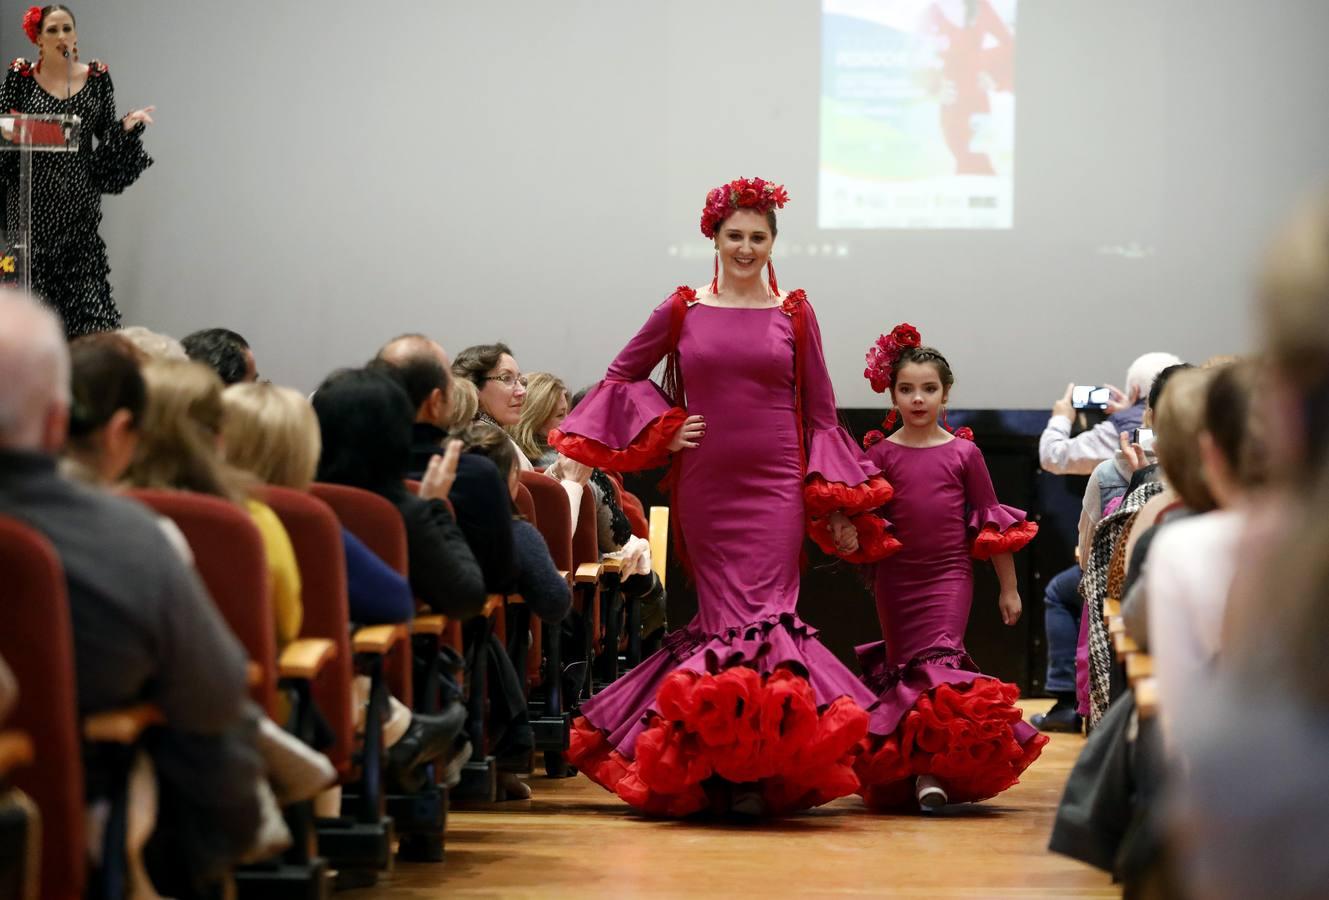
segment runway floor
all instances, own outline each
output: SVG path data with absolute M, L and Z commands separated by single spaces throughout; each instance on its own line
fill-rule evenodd
M 759 897 L 868 896 L 933 898 L 1118 897 L 1107 875 L 1045 850 L 1051 821 L 1068 772 L 1084 741 L 1078 736 L 1056 735 L 1020 784 L 991 802 L 951 808 L 936 816 L 872 816 L 855 796 L 792 818 L 754 825 L 661 821 L 636 817 L 616 798 L 583 778 L 555 780 L 532 776 L 533 800 L 451 812 L 448 825 L 446 859 L 442 864 L 400 864 L 374 889 L 342 893 L 348 900 L 365 898 L 654 897 L 754 896 Z M 1026 714 L 1046 708 L 1051 701 L 1025 702 Z

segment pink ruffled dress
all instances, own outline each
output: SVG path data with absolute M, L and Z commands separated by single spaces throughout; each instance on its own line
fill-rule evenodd
M 1021 510 L 999 504 L 980 450 L 971 440 L 957 438 L 933 448 L 911 448 L 884 439 L 869 447 L 869 457 L 893 484 L 896 493 L 884 509 L 902 546 L 898 553 L 875 564 L 875 591 L 878 614 L 885 640 L 857 647 L 867 686 L 878 696 L 870 714 L 873 737 L 855 763 L 866 803 L 875 810 L 917 808 L 912 780 L 928 773 L 940 778 L 952 803 L 990 798 L 1016 783 L 1021 772 L 1037 758 L 1048 739 L 1024 722 L 1015 704 L 1018 688 L 982 674 L 967 653 L 963 642 L 973 595 L 972 561 L 1018 550 L 1031 540 L 1038 530 Z
M 672 459 L 672 519 L 696 583 L 699 611 L 693 622 L 667 635 L 663 649 L 581 705 L 568 758 L 585 774 L 645 813 L 677 815 L 724 809 L 737 786 L 748 796 L 759 793 L 765 812 L 782 814 L 859 791 L 852 764 L 867 733 L 872 693 L 817 640 L 817 632 L 796 614 L 804 536 L 832 548 L 825 517 L 842 509 L 858 526 L 861 547 L 853 559 L 863 563 L 884 557 L 896 544 L 873 511 L 890 497 L 891 487 L 839 423 L 815 317 L 800 290 L 772 308 L 725 308 L 699 304 L 690 288 L 681 288 L 660 306 L 550 440 L 574 459 L 614 470 L 642 469 L 671 463 L 666 448 L 688 414 L 705 416 L 705 439 Z M 686 411 L 649 378 L 652 371 L 665 358 L 686 396 Z

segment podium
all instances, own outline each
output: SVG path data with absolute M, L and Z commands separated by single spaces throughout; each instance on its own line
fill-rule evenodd
M 18 202 L 18 228 L 10 237 L 10 248 L 0 260 L 0 281 L 26 291 L 31 286 L 32 234 L 32 200 L 33 154 L 40 152 L 78 152 L 81 130 L 81 119 L 74 115 L 52 114 L 35 115 L 17 114 L 2 114 L 0 118 L 0 152 L 17 152 L 19 174 L 16 197 L 6 202 Z

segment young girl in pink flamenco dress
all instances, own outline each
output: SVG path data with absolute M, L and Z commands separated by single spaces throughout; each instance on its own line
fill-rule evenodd
M 772 274 L 762 279 L 776 236 L 775 210 L 788 200 L 783 188 L 760 179 L 739 179 L 709 192 L 701 229 L 716 245 L 716 276 L 706 288 L 680 287 L 659 305 L 591 392 L 550 436 L 550 445 L 584 464 L 621 471 L 671 465 L 671 520 L 676 524 L 675 545 L 695 579 L 699 610 L 693 622 L 667 635 L 662 649 L 580 706 L 567 757 L 582 773 L 647 814 L 683 816 L 706 811 L 780 815 L 860 791 L 853 764 L 868 731 L 873 693 L 825 648 L 796 611 L 804 535 L 846 560 L 868 564 L 894 548 L 884 522 L 870 513 L 890 498 L 890 486 L 839 423 L 816 318 L 802 290 L 782 293 Z M 660 361 L 667 363 L 662 388 L 649 379 Z
M 1013 626 L 1022 614 L 1012 555 L 1030 541 L 1038 530 L 1022 511 L 999 503 L 983 458 L 967 427 L 951 433 L 939 424 L 954 378 L 947 360 L 934 349 L 921 347 L 918 331 L 905 323 L 879 339 L 869 351 L 866 375 L 878 393 L 889 389 L 894 406 L 885 423 L 889 430 L 899 417 L 904 426 L 888 437 L 875 430 L 864 438 L 869 458 L 894 487 L 894 495 L 882 510 L 902 546 L 898 553 L 875 564 L 874 583 L 877 609 L 884 640 L 857 648 L 866 683 L 878 698 L 870 712 L 872 733 L 855 765 L 866 804 L 874 810 L 934 809 L 949 803 L 985 800 L 1016 784 L 1020 773 L 1037 758 L 1048 739 L 1022 721 L 1016 686 L 982 674 L 962 643 L 973 597 L 972 557 L 993 562 L 1000 584 L 1000 610 L 1004 624 Z

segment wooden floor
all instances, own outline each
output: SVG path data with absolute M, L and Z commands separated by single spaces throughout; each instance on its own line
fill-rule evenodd
M 374 889 L 341 893 L 344 898 L 542 897 L 875 896 L 931 898 L 1118 897 L 1107 875 L 1045 850 L 1052 817 L 1067 774 L 1084 741 L 1078 736 L 1055 735 L 1038 762 L 1027 772 L 1022 783 L 991 802 L 948 809 L 937 816 L 869 816 L 856 796 L 789 819 L 755 825 L 660 821 L 636 817 L 617 799 L 582 777 L 565 780 L 531 777 L 534 799 L 473 810 L 453 810 L 448 823 L 446 861 L 440 864 L 401 864 Z M 1048 707 L 1050 700 L 1025 703 L 1026 714 Z

